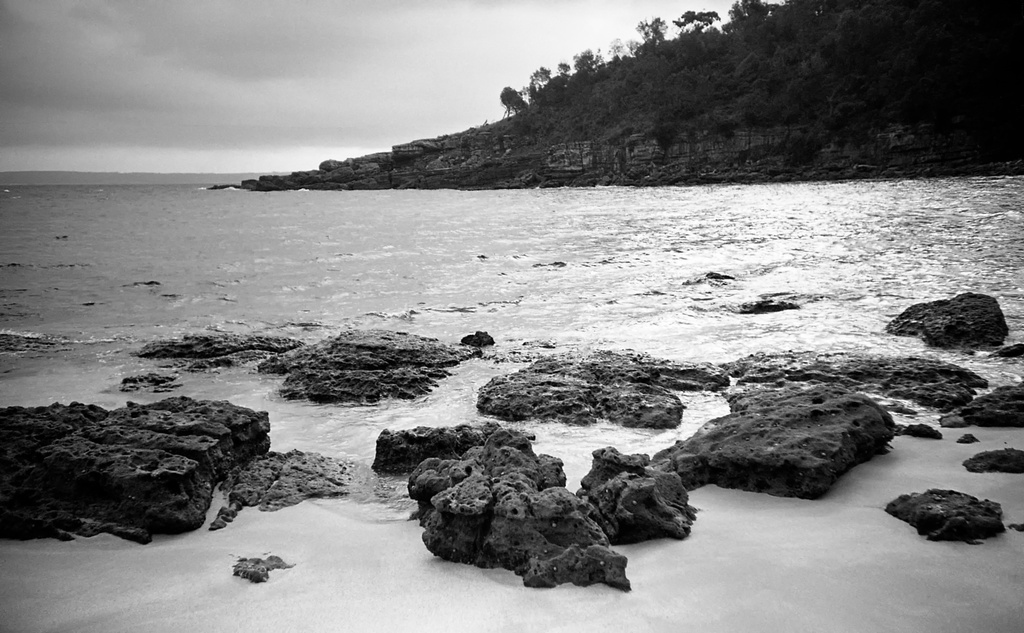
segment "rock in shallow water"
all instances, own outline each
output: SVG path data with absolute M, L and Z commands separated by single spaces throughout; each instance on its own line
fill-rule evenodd
M 964 293 L 949 299 L 916 304 L 909 307 L 886 326 L 886 332 L 899 336 L 914 336 L 922 338 L 928 346 L 946 348 L 980 348 L 1001 346 L 1008 333 L 1008 328 L 1002 311 L 996 299 L 987 295 L 976 293 Z
M 188 371 L 203 371 L 219 367 L 228 367 L 246 363 L 262 361 L 268 358 L 304 346 L 301 341 L 285 337 L 257 335 L 219 334 L 191 334 L 178 339 L 155 341 L 147 344 L 135 354 L 141 358 L 156 359 L 166 359 L 178 361 L 192 361 L 185 364 Z
M 967 426 L 992 427 L 1024 427 L 1024 383 L 1000 387 L 987 394 L 980 396 L 950 415 L 943 416 L 940 420 L 940 426 L 958 429 Z
M 929 540 L 959 540 L 973 543 L 980 539 L 992 537 L 1004 531 L 1001 506 L 997 503 L 989 500 L 981 500 L 970 495 L 951 490 L 931 489 L 923 493 L 914 493 L 902 495 L 888 504 L 885 509 L 887 513 L 909 523 Z

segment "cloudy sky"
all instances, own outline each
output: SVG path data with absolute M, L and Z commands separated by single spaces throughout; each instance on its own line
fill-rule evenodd
M 462 130 L 502 116 L 499 94 L 503 86 L 523 87 L 536 67 L 553 67 L 587 48 L 607 51 L 612 40 L 638 39 L 635 25 L 657 15 L 670 23 L 687 10 L 716 10 L 725 18 L 731 0 L 181 0 L 0 0 L 0 170 L 154 171 L 159 172 L 269 172 L 315 168 L 323 158 L 344 158 L 388 149 L 395 144 Z

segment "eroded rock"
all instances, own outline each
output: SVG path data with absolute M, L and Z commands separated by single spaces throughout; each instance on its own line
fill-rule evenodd
M 980 348 L 1001 346 L 1008 333 L 1008 328 L 1003 314 L 997 300 L 990 296 L 977 293 L 963 293 L 952 298 L 911 305 L 886 326 L 886 332 L 899 336 L 915 336 L 921 338 L 929 346 L 945 348 Z
M 912 424 L 901 428 L 898 435 L 902 435 L 930 439 L 936 439 L 941 440 L 943 437 L 941 432 L 933 427 L 925 424 Z
M 153 372 L 145 374 L 125 377 L 118 388 L 123 392 L 133 392 L 143 390 L 155 392 L 166 392 L 181 387 L 181 384 L 174 382 L 180 377 L 176 374 L 163 374 Z
M 917 529 L 918 534 L 926 536 L 928 540 L 957 540 L 975 543 L 979 539 L 989 538 L 1005 531 L 1002 521 L 1002 510 L 1000 504 L 989 500 L 981 500 L 970 495 L 951 490 L 931 489 L 923 493 L 914 493 L 902 495 L 888 504 L 885 509 L 887 513 L 908 523 Z
M 392 431 L 388 429 L 383 430 L 377 438 L 375 455 L 372 470 L 382 473 L 410 473 L 424 460 L 431 457 L 443 459 L 457 459 L 470 448 L 483 445 L 489 435 L 501 427 L 495 423 L 489 423 L 481 426 L 461 425 L 453 427 L 429 427 L 421 426 L 406 430 Z
M 953 413 L 940 418 L 940 426 L 958 429 L 967 426 L 992 427 L 1024 427 L 1024 382 L 1016 385 L 999 387 L 987 394 L 980 396 Z
M 969 472 L 984 473 L 991 472 L 1014 473 L 1024 473 L 1024 451 L 1013 448 L 1005 448 L 1003 449 L 981 452 L 964 461 L 963 465 Z

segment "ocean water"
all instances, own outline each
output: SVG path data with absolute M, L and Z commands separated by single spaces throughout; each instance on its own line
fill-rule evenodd
M 0 542 L 0 630 L 43 631 L 407 630 L 481 631 L 498 630 L 679 630 L 688 623 L 702 631 L 1019 631 L 1024 618 L 1022 540 L 1012 532 L 979 546 L 929 543 L 880 509 L 897 494 L 939 485 L 1003 501 L 1008 521 L 1023 521 L 1019 475 L 974 475 L 958 466 L 976 447 L 896 437 L 895 450 L 849 472 L 825 498 L 812 502 L 705 487 L 690 494 L 700 513 L 691 538 L 623 547 L 635 589 L 629 595 L 599 587 L 529 591 L 509 572 L 442 563 L 422 548 L 400 477 L 377 479 L 368 468 L 380 430 L 480 421 L 475 391 L 491 378 L 524 366 L 515 362 L 469 361 L 426 398 L 367 406 L 316 405 L 280 399 L 280 378 L 238 368 L 181 376 L 182 387 L 171 394 L 121 393 L 120 379 L 160 368 L 131 354 L 151 340 L 208 331 L 289 335 L 313 342 L 350 327 L 402 330 L 455 343 L 465 334 L 485 329 L 497 340 L 496 351 L 631 349 L 674 360 L 722 362 L 760 351 L 807 350 L 926 355 L 970 367 L 997 385 L 1021 381 L 1021 361 L 926 348 L 919 339 L 886 336 L 883 326 L 910 304 L 976 291 L 997 297 L 1012 331 L 1007 343 L 1024 342 L 1024 177 L 683 188 L 490 191 L 285 192 L 206 191 L 192 186 L 14 187 L 0 192 L 0 332 L 58 342 L 23 351 L 0 351 L 0 406 L 80 401 L 112 408 L 176 394 L 226 401 L 270 412 L 273 450 L 309 450 L 354 461 L 364 483 L 346 500 L 310 501 L 272 514 L 246 510 L 227 530 L 160 537 L 144 547 L 106 535 L 73 541 Z M 624 452 L 656 452 L 729 409 L 718 395 L 680 394 L 687 407 L 679 430 L 651 430 L 522 423 L 537 436 L 536 450 L 563 458 L 571 490 L 587 471 L 592 450 L 612 444 Z M 234 557 L 277 553 L 297 566 L 256 587 L 229 576 Z M 802 309 L 762 315 L 738 315 L 736 306 L 765 296 L 797 302 Z M 1014 430 L 978 429 L 984 448 L 1021 444 Z M 736 278 L 718 285 L 702 280 L 709 271 Z M 937 423 L 928 412 L 899 422 Z

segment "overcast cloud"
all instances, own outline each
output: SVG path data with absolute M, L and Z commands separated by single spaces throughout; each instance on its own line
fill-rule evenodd
M 188 1 L 112 0 L 0 0 L 0 170 L 20 170 L 269 172 L 314 168 L 324 158 L 345 158 L 388 149 L 394 144 L 463 130 L 503 115 L 498 96 L 503 86 L 522 87 L 538 66 L 552 67 L 587 48 L 606 50 L 613 39 L 637 39 L 636 23 L 657 16 L 670 22 L 687 10 L 716 10 L 725 18 L 730 0 L 597 0 L 426 1 L 364 0 L 218 0 Z

